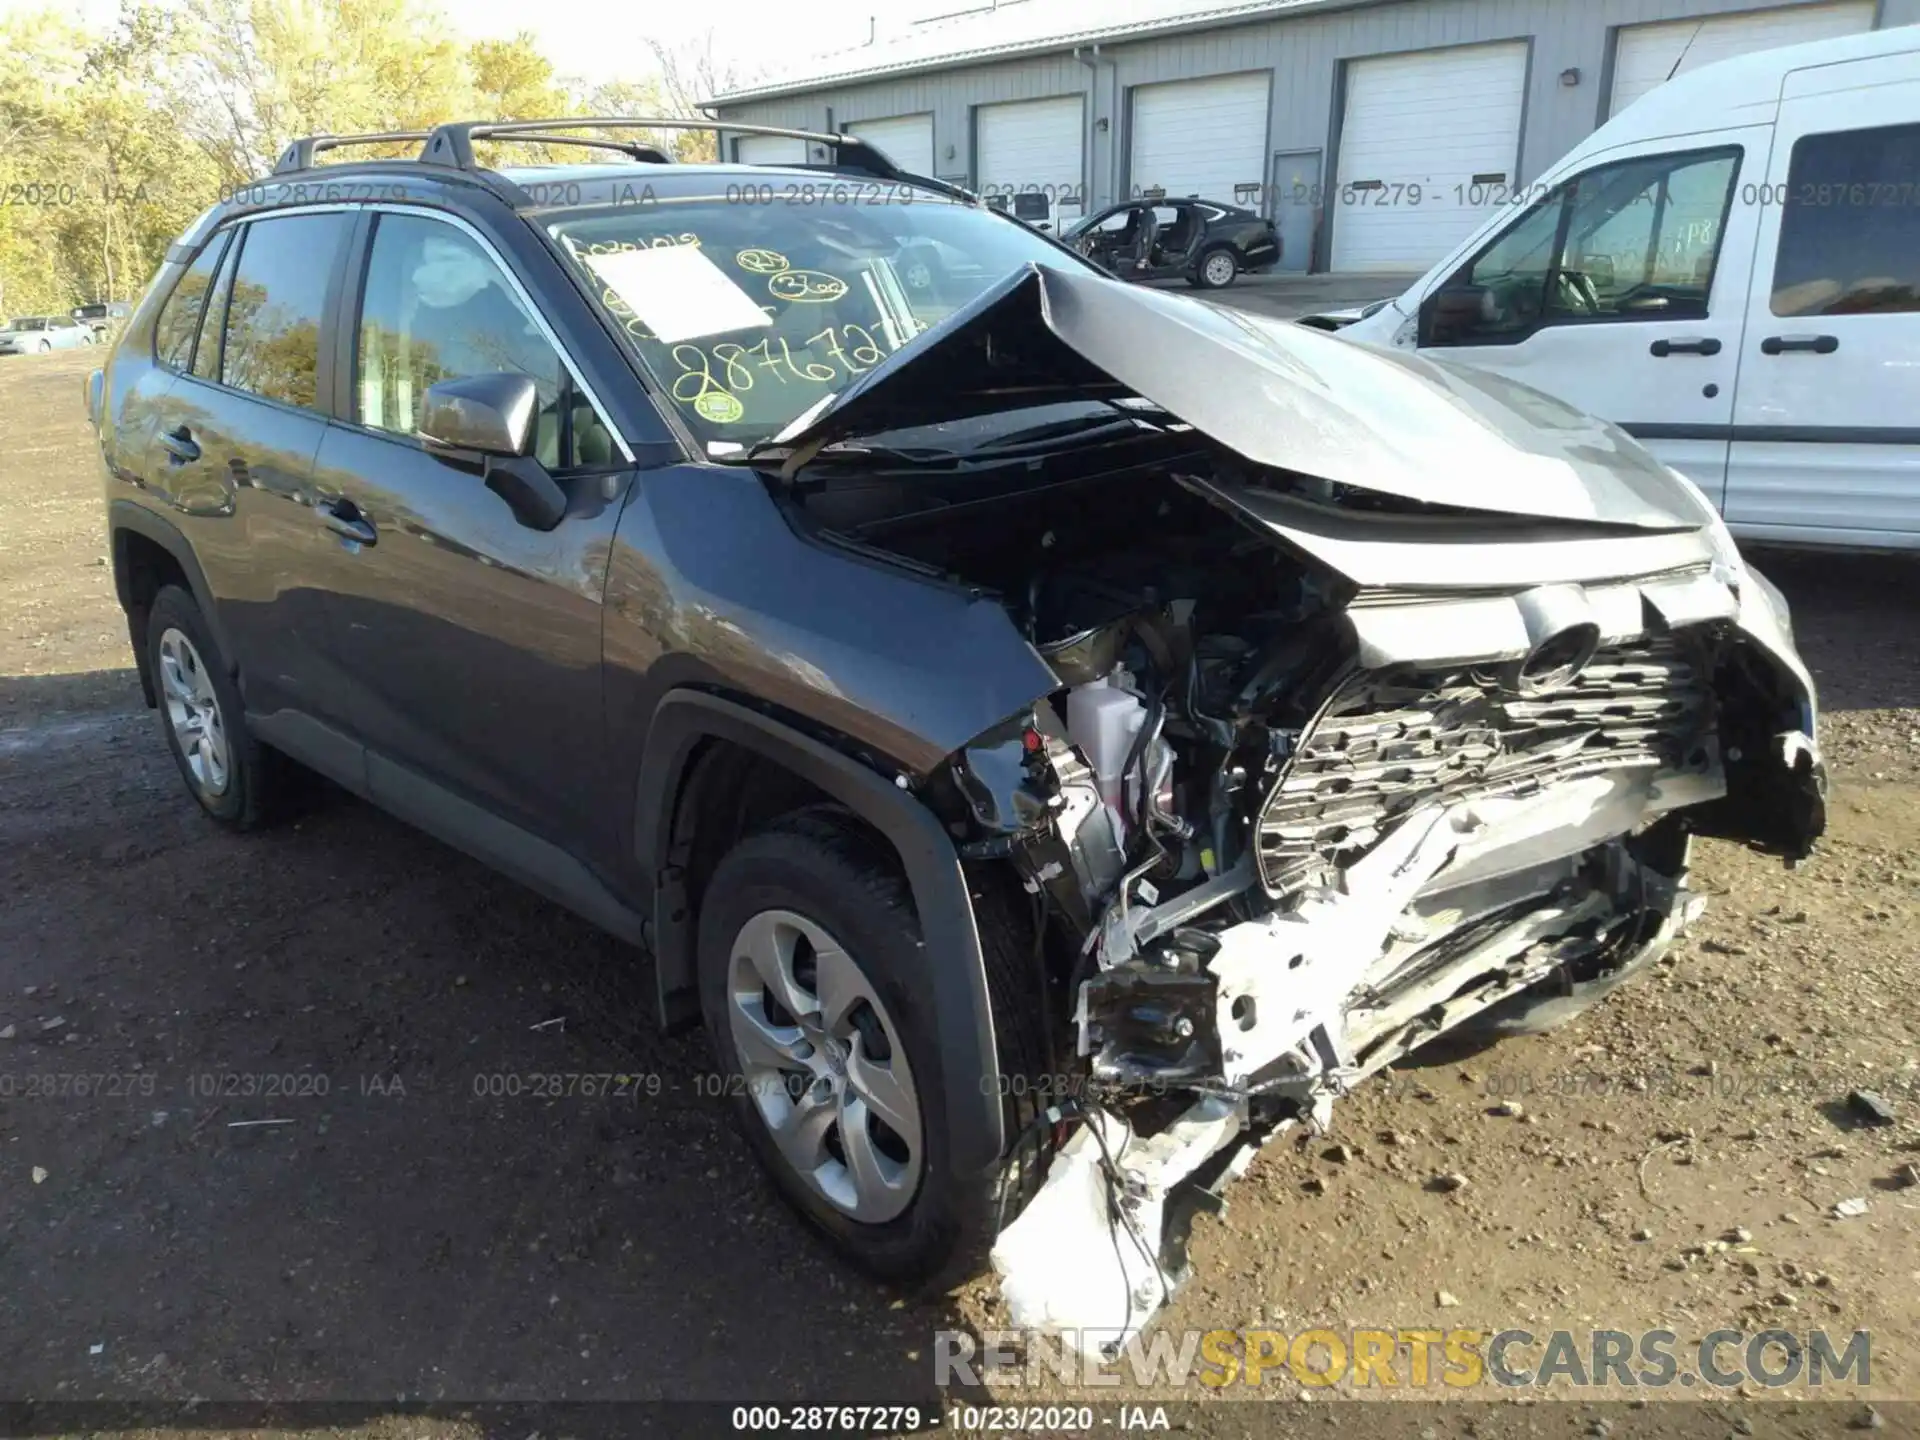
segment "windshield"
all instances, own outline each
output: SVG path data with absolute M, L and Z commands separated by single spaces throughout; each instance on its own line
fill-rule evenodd
M 46 318 L 30 317 L 22 317 L 9 320 L 4 328 L 22 332 L 41 331 L 47 328 Z
M 884 200 L 867 193 L 882 187 L 829 181 L 816 185 L 734 184 L 724 193 L 566 212 L 549 224 L 550 232 L 589 279 L 589 290 L 617 321 L 646 366 L 712 455 L 725 456 L 770 438 L 1006 274 L 1030 262 L 1069 268 L 1081 263 L 1026 226 L 1001 215 L 927 192 L 887 186 Z M 827 199 L 788 200 L 789 190 L 811 190 Z

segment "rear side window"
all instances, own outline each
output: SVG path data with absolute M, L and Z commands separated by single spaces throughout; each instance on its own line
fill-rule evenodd
M 1920 124 L 1804 136 L 1794 144 L 1782 210 L 1771 310 L 1779 317 L 1920 312 Z
M 193 353 L 192 372 L 196 377 L 216 381 L 220 378 L 223 323 L 239 252 L 238 245 L 229 247 L 205 306 L 199 337 Z
M 228 304 L 221 378 L 225 384 L 277 401 L 310 409 L 316 407 L 320 338 L 328 286 L 339 247 L 353 220 L 345 211 L 268 218 L 250 223 L 244 237 Z
M 226 247 L 226 236 L 217 236 L 192 262 L 163 306 L 155 330 L 155 357 L 163 364 L 176 369 L 187 369 L 219 262 Z

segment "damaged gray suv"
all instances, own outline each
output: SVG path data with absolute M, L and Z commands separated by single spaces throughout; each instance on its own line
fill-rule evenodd
M 999 1271 L 1012 1319 L 1102 1346 L 1141 1328 L 1184 1276 L 1187 1226 L 1261 1143 L 1294 1125 L 1324 1125 L 1352 1085 L 1454 1027 L 1528 1028 L 1571 1015 L 1658 956 L 1698 907 L 1686 878 L 1692 836 L 1724 835 L 1797 858 L 1825 824 L 1813 691 L 1779 593 L 1744 562 L 1702 494 L 1612 426 L 1506 380 L 1112 281 L 1051 240 L 847 136 L 783 132 L 814 159 L 788 167 L 678 165 L 602 120 L 443 125 L 408 159 L 313 166 L 341 137 L 296 142 L 274 176 L 204 215 L 176 247 L 87 394 L 106 460 L 113 566 L 147 697 L 193 797 L 216 819 L 248 828 L 274 813 L 297 761 L 649 949 L 664 1024 L 704 1023 L 748 1141 L 788 1200 L 850 1257 L 895 1280 Z M 569 167 L 485 166 L 477 149 L 561 133 L 616 158 Z

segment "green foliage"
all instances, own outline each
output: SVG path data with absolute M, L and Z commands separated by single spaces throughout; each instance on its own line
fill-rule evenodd
M 63 312 L 80 303 L 138 297 L 173 239 L 226 188 L 265 175 L 288 140 L 304 134 L 424 129 L 457 118 L 535 118 L 567 114 L 656 113 L 672 101 L 654 81 L 579 89 L 559 80 L 530 35 L 462 44 L 429 0 L 122 0 L 122 12 L 106 33 L 87 33 L 55 10 L 0 14 L 0 315 Z M 499 146 L 482 159 L 495 164 L 591 160 L 592 151 L 524 143 Z M 680 136 L 636 137 L 660 141 L 692 158 Z M 418 147 L 400 144 L 387 154 L 411 154 Z M 376 158 L 380 150 L 355 150 L 353 158 Z

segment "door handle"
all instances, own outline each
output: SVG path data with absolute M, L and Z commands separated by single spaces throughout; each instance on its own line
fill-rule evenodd
M 364 545 L 374 545 L 377 541 L 377 531 L 350 500 L 342 498 L 337 500 L 322 500 L 316 503 L 315 508 L 326 527 L 343 537 Z
M 1711 356 L 1720 353 L 1723 344 L 1719 339 L 1710 337 L 1701 339 L 1679 340 L 1660 339 L 1651 343 L 1650 354 L 1658 359 L 1675 354 L 1695 354 L 1703 356 Z
M 1773 336 L 1765 338 L 1761 344 L 1762 353 L 1770 356 L 1790 352 L 1804 352 L 1830 355 L 1838 349 L 1838 337 L 1830 335 L 1812 336 Z
M 201 448 L 191 437 L 190 429 L 184 424 L 172 431 L 163 433 L 160 438 L 170 457 L 170 463 L 181 464 L 191 463 L 200 459 L 202 453 Z

